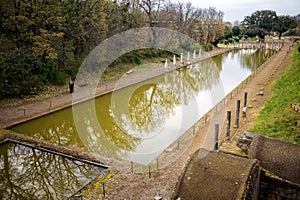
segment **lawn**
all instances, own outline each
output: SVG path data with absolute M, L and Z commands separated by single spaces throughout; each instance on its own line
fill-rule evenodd
M 282 77 L 276 81 L 272 83 L 272 95 L 271 99 L 266 102 L 263 108 L 255 122 L 255 124 L 251 130 L 256 133 L 265 135 L 285 141 L 300 144 L 300 113 L 295 111 L 291 107 L 291 103 L 295 103 L 300 106 L 300 44 L 294 46 L 292 55 L 290 65 Z

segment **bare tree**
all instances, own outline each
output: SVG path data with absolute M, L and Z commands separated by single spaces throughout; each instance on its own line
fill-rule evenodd
M 148 18 L 148 21 L 150 26 L 154 26 L 159 23 L 159 20 L 160 12 L 163 6 L 163 4 L 165 0 L 140 0 L 139 5 L 141 9 L 145 12 Z
M 222 36 L 223 34 L 224 29 L 223 18 L 223 12 L 215 10 L 217 9 L 215 8 L 211 7 L 207 9 L 203 9 L 199 12 L 198 27 L 197 25 L 198 30 L 198 34 L 200 38 L 200 42 L 205 44 L 208 43 L 212 43 Z

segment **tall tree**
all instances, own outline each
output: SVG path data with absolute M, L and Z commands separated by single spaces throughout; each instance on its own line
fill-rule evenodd
M 278 19 L 276 26 L 276 30 L 279 34 L 279 39 L 281 38 L 282 34 L 283 33 L 287 31 L 297 27 L 297 23 L 295 19 L 296 18 L 291 17 L 287 15 L 282 15 L 284 16 L 279 16 Z
M 29 94 L 36 93 L 44 84 L 53 83 L 57 84 L 64 82 L 56 65 L 57 53 L 53 41 L 62 37 L 62 33 L 59 28 L 63 22 L 63 18 L 59 13 L 60 2 L 53 0 L 44 1 L 40 0 L 35 1 L 25 0 L 21 1 L 17 0 L 8 0 L 0 4 L 1 15 L 3 16 L 1 27 L 1 44 L 0 51 L 1 63 L 0 74 L 1 78 L 0 89 L 1 94 L 0 98 L 5 97 L 23 94 Z
M 273 32 L 276 25 L 277 15 L 275 11 L 269 10 L 260 10 L 262 11 L 257 11 L 253 13 L 249 16 L 246 16 L 242 23 L 245 29 L 245 34 L 251 37 L 256 36 L 261 37 L 259 38 L 264 39 L 266 34 L 269 34 L 272 30 Z
M 84 56 L 94 47 L 99 43 L 106 38 L 107 29 L 106 18 L 106 9 L 107 1 L 95 0 L 78 1 L 78 0 L 64 1 L 64 9 L 63 16 L 65 16 L 66 22 L 64 26 L 64 39 L 62 44 L 63 53 L 62 51 L 63 57 L 66 57 L 66 52 L 71 51 L 73 55 L 72 57 L 67 58 L 73 60 L 78 65 Z
M 178 2 L 177 7 L 178 10 L 177 27 L 180 32 L 185 33 L 191 36 L 194 32 L 195 28 L 195 24 L 197 21 L 200 15 L 199 9 L 195 8 L 190 2 L 184 3 Z
M 57 14 L 60 3 L 54 0 L 42 1 L 35 1 L 25 0 L 21 1 L 15 0 L 10 0 L 5 3 L 1 4 L 1 9 L 3 12 L 2 29 L 3 27 L 4 36 L 11 42 L 13 42 L 11 48 L 20 48 L 25 47 L 31 49 L 36 54 L 45 57 L 53 58 L 57 58 L 56 53 L 51 43 L 52 39 L 62 36 L 62 32 L 60 32 L 59 28 L 62 24 L 64 18 Z
M 223 19 L 224 13 L 220 11 L 217 11 L 216 8 L 211 7 L 207 9 L 203 9 L 199 12 L 201 13 L 198 19 L 198 27 L 201 38 L 200 43 L 204 44 L 211 43 L 215 43 L 220 39 L 223 37 L 224 31 L 225 25 L 224 27 Z

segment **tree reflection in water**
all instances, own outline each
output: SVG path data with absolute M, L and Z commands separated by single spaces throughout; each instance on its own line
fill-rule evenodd
M 120 91 L 120 94 L 114 94 L 117 96 L 125 97 L 127 93 L 131 94 L 128 98 L 128 102 L 122 97 L 123 105 L 114 109 L 118 114 L 114 113 L 114 119 L 116 119 L 121 127 L 127 127 L 128 132 L 130 132 L 140 137 L 146 137 L 155 132 L 159 131 L 166 121 L 171 115 L 175 115 L 175 107 L 185 104 L 185 105 L 189 104 L 190 99 L 192 98 L 201 91 L 208 90 L 217 82 L 219 74 L 215 67 L 211 65 L 215 64 L 208 61 L 203 61 L 202 63 L 194 66 L 190 66 L 190 68 L 177 70 L 171 73 L 141 83 L 139 85 L 132 93 L 127 91 Z M 128 108 L 128 112 L 124 111 L 124 107 Z
M 66 199 L 72 195 L 85 185 L 98 176 L 105 169 L 103 168 L 91 165 L 78 161 L 28 147 L 12 143 L 5 143 L 0 145 L 0 198 L 3 199 L 59 199 Z
M 246 68 L 254 72 L 256 69 L 258 67 L 263 63 L 270 57 L 274 54 L 275 51 L 271 49 L 244 49 L 240 50 L 237 50 L 226 53 L 223 54 L 215 57 L 214 60 L 215 61 L 219 61 L 225 58 L 226 57 L 230 57 L 231 60 L 234 60 L 235 58 L 239 58 L 237 59 L 238 61 L 239 59 L 241 68 Z
M 128 152 L 128 157 L 118 157 L 128 160 L 132 160 L 141 164 L 146 164 L 150 162 L 194 124 L 200 118 L 200 113 L 197 107 L 197 100 L 200 99 L 200 104 L 208 99 L 204 97 L 201 99 L 200 93 L 204 91 L 209 92 L 212 87 L 219 83 L 219 72 L 214 63 L 210 61 L 204 61 L 196 65 L 192 65 L 188 68 L 179 69 L 171 72 L 134 85 L 115 92 L 112 94 L 110 106 L 96 103 L 99 124 L 103 130 L 107 130 L 106 128 L 108 124 L 102 124 L 105 119 L 110 118 L 115 121 L 113 122 L 128 134 L 136 138 L 140 139 L 140 144 L 132 152 Z M 188 108 L 193 111 L 188 113 L 183 110 Z M 105 106 L 107 111 L 102 110 Z M 110 116 L 104 115 L 108 112 Z

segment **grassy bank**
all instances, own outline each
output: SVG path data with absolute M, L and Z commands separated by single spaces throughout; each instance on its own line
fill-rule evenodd
M 300 105 L 300 45 L 295 45 L 291 59 L 290 66 L 281 78 L 276 81 L 272 84 L 272 95 L 271 99 L 266 102 L 263 109 L 256 120 L 255 124 L 251 131 L 272 137 L 289 142 L 300 144 L 300 113 L 294 111 L 291 107 L 291 103 L 295 103 Z

